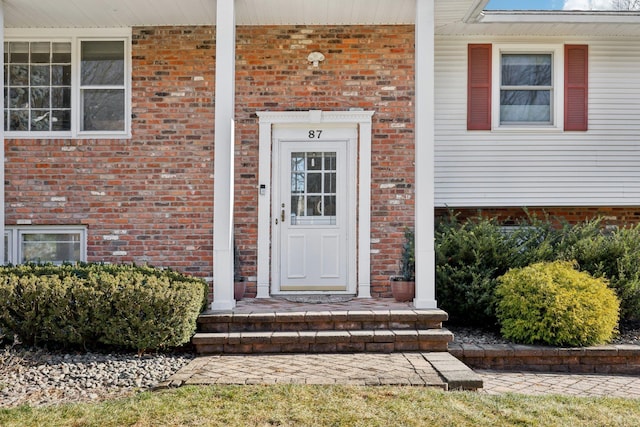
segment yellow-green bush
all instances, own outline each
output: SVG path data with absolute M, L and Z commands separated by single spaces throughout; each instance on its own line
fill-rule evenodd
M 537 263 L 523 268 L 513 269 L 500 277 L 496 293 L 498 299 L 497 314 L 503 336 L 514 341 L 531 344 L 546 344 L 564 346 L 585 346 L 605 343 L 612 338 L 618 323 L 620 303 L 613 290 L 608 288 L 606 279 L 592 277 L 589 273 L 577 271 L 572 262 L 558 261 Z
M 45 265 L 24 265 L 12 267 L 0 267 L 0 328 L 16 334 L 26 343 L 55 343 L 61 345 L 78 345 L 93 347 L 102 344 L 139 350 L 163 348 L 181 345 L 189 341 L 196 327 L 196 320 L 206 301 L 207 286 L 203 280 L 183 275 L 173 271 L 128 265 L 68 264 L 63 266 Z

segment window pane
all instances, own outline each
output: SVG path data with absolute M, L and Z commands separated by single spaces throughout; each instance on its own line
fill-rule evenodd
M 25 65 L 11 65 L 9 68 L 9 81 L 10 85 L 15 86 L 28 86 L 29 82 L 29 67 Z
M 35 42 L 31 44 L 31 63 L 50 63 L 50 42 Z
M 502 86 L 552 86 L 552 62 L 550 54 L 504 54 L 502 57 Z
M 47 110 L 32 110 L 31 121 L 31 129 L 29 130 L 36 131 L 49 131 L 50 117 L 50 112 Z
M 124 90 L 115 89 L 107 90 L 92 89 L 82 91 L 82 107 L 83 117 L 81 130 L 86 131 L 122 131 L 125 129 L 124 110 Z
M 50 108 L 50 98 L 49 100 L 50 93 L 50 89 L 47 87 L 38 87 L 36 88 L 32 88 L 30 92 L 31 94 L 31 108 Z
M 71 43 L 52 43 L 52 58 L 51 62 L 56 63 L 71 63 Z
M 305 177 L 304 173 L 292 173 L 291 190 L 292 193 L 304 193 L 305 189 Z
M 291 158 L 291 170 L 294 171 L 304 171 L 305 169 L 305 153 L 292 153 Z
M 52 68 L 51 79 L 52 77 L 52 85 L 63 86 L 71 86 L 71 65 L 53 65 Z
M 324 192 L 325 193 L 336 193 L 336 173 L 326 173 L 325 175 Z
M 27 131 L 29 128 L 29 110 L 9 110 L 9 131 Z
M 52 110 L 52 131 L 69 131 L 71 128 L 71 110 Z
M 305 201 L 305 196 L 301 195 L 303 196 L 292 196 L 291 201 L 291 214 L 292 218 L 299 216 L 305 216 L 305 206 L 304 199 Z
M 9 91 L 9 102 L 8 107 L 13 108 L 29 108 L 29 92 L 28 88 L 17 87 L 19 88 L 11 88 Z
M 29 56 L 29 42 L 9 42 L 10 58 L 10 63 L 29 63 L 28 55 Z
M 10 258 L 9 251 L 10 242 L 9 233 L 5 233 L 4 240 L 4 263 L 7 264 L 10 262 Z
M 527 91 L 523 90 L 519 91 L 513 90 L 503 90 L 501 93 L 501 106 L 500 117 L 502 123 L 515 122 L 542 122 L 551 123 L 551 95 L 549 90 L 531 90 Z
M 68 234 L 24 234 L 22 237 L 22 262 L 46 262 L 61 263 L 67 261 L 80 261 L 80 235 L 76 233 L 70 233 Z
M 52 93 L 51 100 L 51 104 L 53 108 L 71 108 L 71 89 L 68 87 L 55 87 L 51 89 Z
M 308 196 L 307 203 L 307 216 L 323 216 L 322 196 Z
M 307 193 L 322 193 L 322 173 L 309 173 L 307 177 Z
M 322 153 L 308 153 L 307 156 L 307 169 L 310 170 L 321 170 L 323 165 L 322 160 Z
M 83 41 L 81 49 L 81 81 L 82 85 L 124 85 L 124 42 L 120 41 Z
M 324 199 L 324 216 L 335 216 L 336 214 L 336 196 L 325 196 Z

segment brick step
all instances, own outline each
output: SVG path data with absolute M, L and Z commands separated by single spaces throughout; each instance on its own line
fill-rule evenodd
M 448 343 L 453 340 L 453 334 L 445 329 L 437 328 L 436 329 L 366 330 L 286 331 L 260 332 L 250 332 L 198 333 L 192 338 L 192 343 L 199 354 L 237 353 L 241 354 L 258 353 L 311 353 L 368 352 L 421 351 L 438 352 L 448 352 Z
M 198 331 L 209 333 L 244 332 L 271 332 L 318 331 L 393 330 L 417 330 L 440 329 L 448 317 L 447 313 L 441 310 L 423 310 L 408 309 L 404 310 L 315 311 L 283 312 L 225 313 L 204 313 L 198 317 Z

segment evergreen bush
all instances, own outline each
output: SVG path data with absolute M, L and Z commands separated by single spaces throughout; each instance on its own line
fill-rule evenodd
M 618 324 L 619 302 L 614 291 L 607 286 L 607 281 L 603 278 L 594 278 L 590 274 L 576 270 L 573 263 L 564 261 L 538 263 L 522 268 L 512 269 L 500 278 L 496 293 L 498 299 L 497 314 L 503 336 L 514 341 L 531 344 L 544 344 L 564 346 L 585 346 L 605 343 L 612 338 Z
M 169 270 L 162 270 L 144 266 L 90 264 L 80 263 L 57 266 L 35 264 L 0 267 L 0 328 L 16 334 L 27 344 L 52 343 L 65 346 L 74 345 L 93 347 L 100 344 L 139 350 L 148 350 L 176 346 L 187 343 L 195 330 L 197 317 L 206 303 L 207 285 L 203 280 L 191 277 Z
M 599 220 L 594 220 L 585 223 L 576 225 L 559 250 L 558 258 L 569 260 L 576 260 L 580 269 L 588 272 L 595 277 L 603 277 L 607 279 L 621 301 L 621 319 L 629 322 L 640 321 L 640 225 L 610 230 L 602 227 Z
M 454 323 L 487 327 L 491 327 L 497 324 L 495 313 L 495 289 L 498 283 L 497 279 L 511 268 L 525 266 L 535 262 L 554 259 L 557 242 L 560 237 L 559 232 L 548 219 L 541 220 L 534 217 L 529 217 L 508 227 L 504 226 L 494 218 L 486 218 L 481 216 L 460 221 L 453 215 L 446 218 L 440 218 L 436 225 L 435 247 L 436 257 L 436 287 L 438 304 L 447 312 Z

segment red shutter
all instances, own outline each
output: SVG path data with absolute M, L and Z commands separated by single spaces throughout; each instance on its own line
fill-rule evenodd
M 470 44 L 468 47 L 468 93 L 467 130 L 491 130 L 491 92 L 492 44 Z
M 565 45 L 565 92 L 564 131 L 586 131 L 588 127 L 588 45 Z

